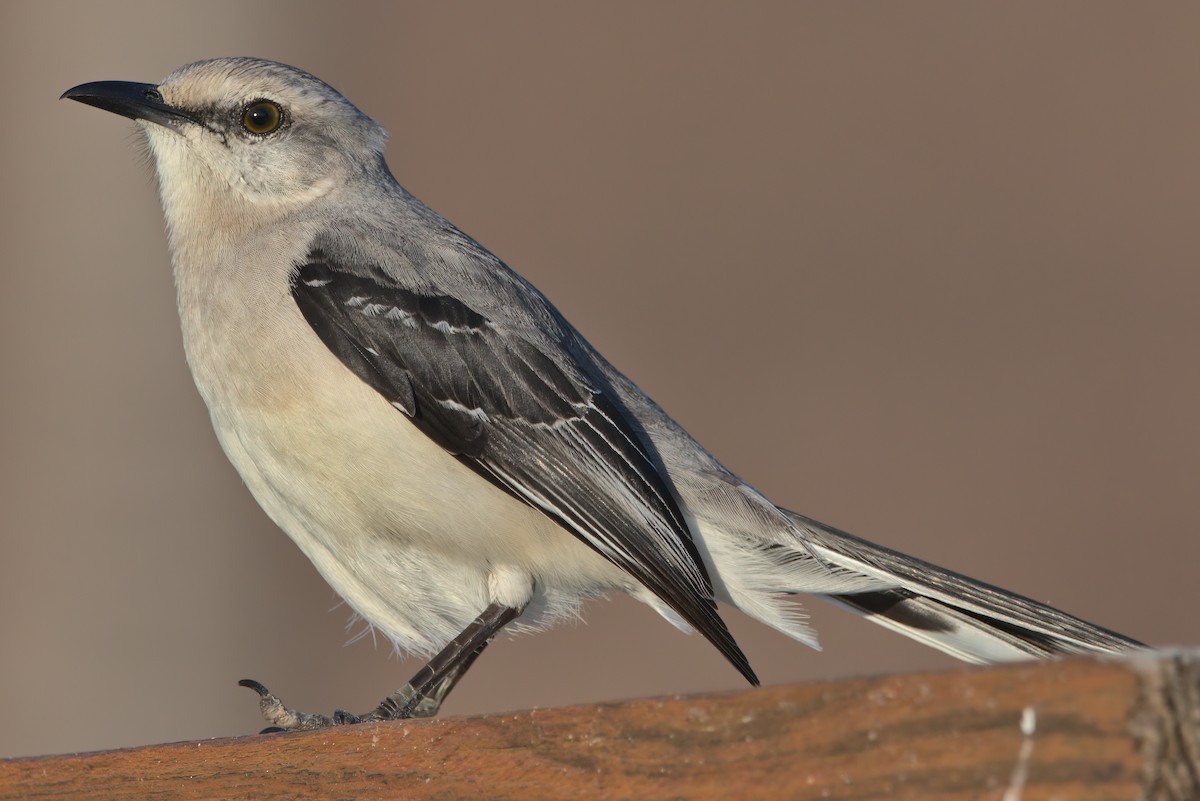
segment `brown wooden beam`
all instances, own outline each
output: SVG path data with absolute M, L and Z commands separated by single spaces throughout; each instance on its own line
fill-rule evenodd
M 735 693 L 536 710 L 503 715 L 359 725 L 315 732 L 230 738 L 75 755 L 0 761 L 0 799 L 373 799 L 751 799 L 881 799 L 1034 801 L 1053 799 L 1187 801 L 1200 798 L 1200 652 L 1179 652 L 1119 660 L 1073 660 L 774 687 Z

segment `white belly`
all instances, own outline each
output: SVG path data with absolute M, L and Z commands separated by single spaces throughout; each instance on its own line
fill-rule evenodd
M 452 457 L 345 367 L 322 345 L 296 310 L 285 311 L 292 337 L 309 337 L 314 347 L 288 348 L 286 353 L 263 352 L 263 342 L 241 340 L 235 365 L 217 347 L 199 355 L 189 350 L 189 360 L 224 450 L 265 512 L 295 541 L 331 585 L 357 613 L 409 652 L 429 653 L 457 634 L 493 601 L 530 605 L 520 622 L 536 626 L 575 612 L 582 598 L 631 587 L 628 577 L 539 511 L 513 498 Z

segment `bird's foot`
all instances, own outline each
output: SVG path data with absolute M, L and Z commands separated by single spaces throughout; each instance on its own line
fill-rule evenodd
M 315 730 L 334 726 L 354 724 L 376 719 L 374 715 L 360 716 L 341 710 L 335 710 L 332 716 L 314 713 L 300 712 L 287 707 L 261 683 L 251 679 L 239 680 L 239 685 L 253 690 L 260 696 L 259 705 L 264 719 L 271 725 L 260 733 L 271 733 L 287 731 Z
M 311 730 L 366 722 L 431 717 L 437 714 L 444 692 L 434 696 L 418 695 L 412 684 L 408 684 L 390 696 L 371 712 L 361 716 L 339 709 L 334 711 L 333 716 L 296 711 L 286 706 L 260 682 L 250 679 L 239 680 L 239 685 L 253 690 L 260 696 L 259 705 L 262 716 L 271 725 L 259 733 Z

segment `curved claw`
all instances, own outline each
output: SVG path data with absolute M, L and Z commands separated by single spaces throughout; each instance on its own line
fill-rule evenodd
M 272 733 L 281 731 L 308 730 L 324 728 L 335 724 L 334 720 L 324 715 L 299 712 L 287 707 L 261 683 L 251 679 L 239 680 L 239 685 L 253 690 L 260 696 L 259 705 L 262 716 L 271 726 L 262 733 Z

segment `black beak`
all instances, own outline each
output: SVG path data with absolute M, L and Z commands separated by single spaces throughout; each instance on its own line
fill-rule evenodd
M 197 122 L 192 115 L 165 103 L 156 85 L 121 81 L 98 81 L 79 85 L 66 91 L 59 99 L 70 99 L 106 110 L 136 120 L 145 120 L 169 127 L 176 127 L 182 122 Z

